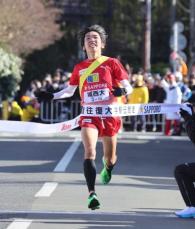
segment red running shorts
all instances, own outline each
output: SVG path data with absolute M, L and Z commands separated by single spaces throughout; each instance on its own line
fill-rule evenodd
M 81 128 L 84 127 L 94 128 L 98 130 L 99 137 L 101 137 L 106 136 L 111 137 L 118 133 L 119 129 L 121 128 L 122 122 L 121 118 L 119 117 L 89 117 L 81 116 L 79 122 L 79 124 Z

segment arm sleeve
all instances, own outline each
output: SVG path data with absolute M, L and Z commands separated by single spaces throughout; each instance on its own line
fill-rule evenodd
M 67 98 L 73 96 L 74 93 L 79 83 L 79 69 L 77 64 L 74 68 L 70 78 L 69 85 L 67 87 L 60 91 L 53 94 L 54 96 L 54 100 L 58 99 Z
M 132 93 L 133 90 L 131 85 L 130 84 L 128 80 L 124 79 L 125 80 L 121 80 L 120 83 L 122 86 L 123 87 L 126 89 L 126 93 L 127 95 Z
M 53 100 L 54 98 L 54 100 L 59 99 L 71 97 L 74 93 L 77 87 L 77 85 L 69 85 L 69 86 L 62 90 L 53 94 L 54 96 Z

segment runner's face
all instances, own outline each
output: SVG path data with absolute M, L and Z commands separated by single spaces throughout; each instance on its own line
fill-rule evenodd
M 101 53 L 102 48 L 104 48 L 104 44 L 101 39 L 99 33 L 95 32 L 96 31 L 92 31 L 87 33 L 86 34 L 84 40 L 84 49 L 86 50 L 87 54 L 92 53 L 99 53 L 97 52 Z

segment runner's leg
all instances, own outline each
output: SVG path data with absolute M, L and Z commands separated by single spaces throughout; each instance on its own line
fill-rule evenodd
M 81 131 L 82 140 L 84 147 L 84 173 L 89 191 L 90 192 L 94 192 L 95 190 L 96 169 L 95 163 L 96 153 L 96 147 L 98 136 L 98 130 L 94 128 L 83 127 Z
M 191 206 L 195 207 L 195 189 L 194 185 L 195 179 L 195 163 L 186 163 L 184 164 L 178 165 L 175 169 L 175 170 L 174 174 L 179 188 L 182 196 L 186 205 L 187 206 Z
M 92 209 L 93 210 L 99 208 L 100 204 L 95 193 L 95 189 L 96 171 L 95 159 L 96 157 L 96 147 L 98 136 L 98 130 L 94 128 L 84 127 L 81 130 L 82 141 L 84 146 L 85 153 L 84 154 L 84 164 L 83 162 L 84 168 L 84 173 L 86 180 L 87 185 L 89 192 L 88 203 L 88 207 Z
M 110 166 L 114 165 L 116 162 L 117 158 L 116 154 L 117 138 L 117 133 L 116 135 L 109 137 L 106 136 L 102 137 L 103 144 L 104 158 L 106 162 L 107 165 Z
M 111 137 L 107 137 L 107 136 L 102 137 L 103 143 L 103 147 L 104 155 L 103 159 L 104 167 L 102 171 L 101 170 L 101 175 L 102 183 L 105 184 L 109 183 L 111 179 L 111 173 L 115 164 L 117 160 L 116 151 L 117 140 L 117 136 L 115 133 L 115 135 Z

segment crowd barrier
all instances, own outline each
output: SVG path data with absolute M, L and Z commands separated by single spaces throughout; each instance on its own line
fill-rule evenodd
M 78 100 L 73 100 L 69 102 L 68 104 L 66 100 L 55 100 L 57 101 L 47 102 L 41 103 L 40 112 L 40 118 L 42 122 L 47 123 L 56 123 L 61 122 L 75 118 L 75 117 L 81 113 L 81 108 L 80 101 Z M 146 115 L 145 118 L 145 130 L 149 132 L 151 131 L 164 132 L 165 121 L 165 117 L 161 114 L 156 114 L 158 115 Z M 126 131 L 132 131 L 132 120 L 130 116 L 125 116 L 127 117 L 123 117 L 123 130 Z M 135 116 L 135 127 L 134 131 L 138 130 L 139 132 L 140 128 L 140 120 L 138 116 Z

